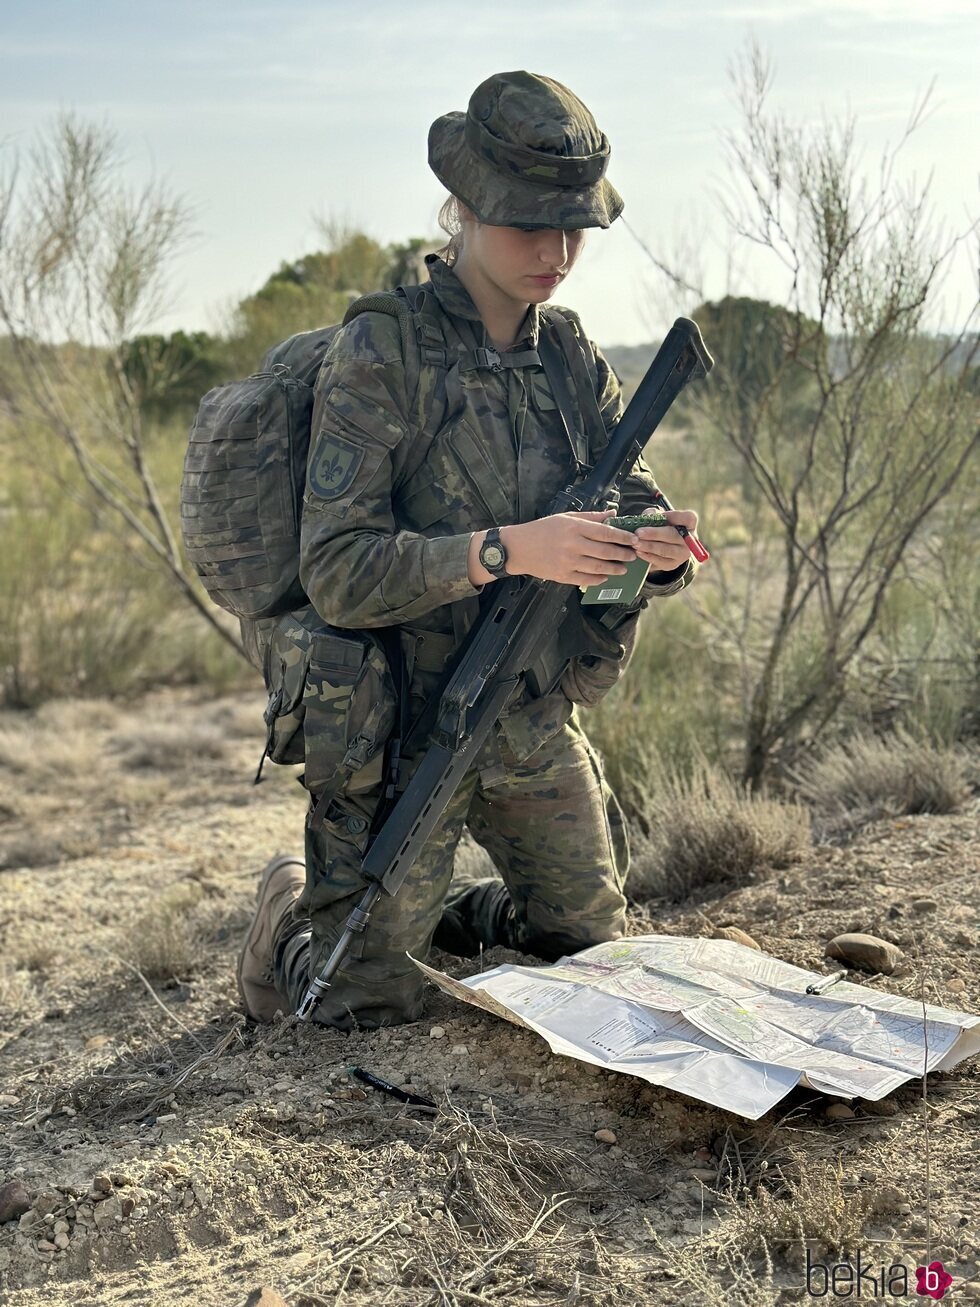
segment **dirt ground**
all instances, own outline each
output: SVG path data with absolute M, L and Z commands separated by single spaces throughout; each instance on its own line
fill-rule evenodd
M 927 1104 L 914 1082 L 880 1105 L 856 1103 L 846 1120 L 826 1116 L 832 1100 L 800 1089 L 756 1124 L 634 1080 L 551 1055 L 538 1038 L 429 989 L 424 1020 L 373 1034 L 245 1024 L 232 969 L 262 866 L 274 852 L 300 848 L 305 796 L 292 771 L 268 766 L 263 784 L 251 785 L 260 745 L 258 694 L 208 701 L 189 692 L 159 692 L 129 707 L 72 700 L 0 720 L 0 1182 L 20 1181 L 32 1205 L 0 1227 L 0 1301 L 32 1307 L 192 1303 L 205 1307 L 240 1307 L 263 1285 L 293 1307 L 702 1304 L 759 1305 L 807 1301 L 804 1259 L 834 1263 L 833 1244 L 863 1248 L 864 1263 L 921 1265 L 927 1248 L 955 1278 L 948 1302 L 980 1298 L 980 1201 L 975 1160 L 980 1143 L 980 1058 L 929 1079 Z M 907 956 L 896 975 L 867 984 L 977 1012 L 975 962 L 980 912 L 977 808 L 959 815 L 879 821 L 843 847 L 819 846 L 798 866 L 724 897 L 635 906 L 631 929 L 693 935 L 737 924 L 775 956 L 824 970 L 824 942 L 842 930 L 867 930 L 898 943 Z M 349 1078 L 351 1064 L 435 1098 L 438 1115 L 416 1114 Z M 434 964 L 467 975 L 476 965 L 435 953 Z M 463 855 L 464 870 L 480 866 L 473 848 Z

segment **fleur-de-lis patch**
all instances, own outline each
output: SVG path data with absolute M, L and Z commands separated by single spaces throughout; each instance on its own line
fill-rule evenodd
M 323 500 L 336 500 L 349 489 L 364 458 L 364 449 L 334 432 L 320 431 L 315 449 L 309 463 L 308 478 L 310 490 Z

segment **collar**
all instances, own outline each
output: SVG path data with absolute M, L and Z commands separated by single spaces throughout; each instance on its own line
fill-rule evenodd
M 452 316 L 461 317 L 480 324 L 485 345 L 490 347 L 491 343 L 480 314 L 467 290 L 451 269 L 438 254 L 430 254 L 424 258 L 434 293 L 442 309 Z M 516 350 L 519 346 L 537 348 L 540 327 L 538 305 L 529 305 L 527 314 L 511 350 Z

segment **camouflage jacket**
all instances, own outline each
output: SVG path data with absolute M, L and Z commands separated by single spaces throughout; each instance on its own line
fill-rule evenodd
M 463 366 L 474 350 L 493 346 L 467 290 L 442 260 L 427 260 L 446 345 L 462 362 L 447 369 L 423 366 L 418 397 L 408 395 L 398 320 L 375 311 L 354 318 L 335 338 L 318 376 L 302 524 L 301 579 L 315 609 L 330 623 L 347 629 L 399 625 L 417 708 L 479 612 L 479 591 L 467 578 L 467 553 L 472 532 L 541 517 L 556 492 L 574 479 L 576 461 L 541 365 L 515 366 L 498 372 Z M 568 720 L 573 703 L 562 690 L 534 700 L 526 688 L 501 717 L 500 725 L 516 758 L 527 757 Z M 607 433 L 623 411 L 619 382 L 600 352 L 596 350 L 598 407 Z M 632 514 L 648 506 L 657 487 L 651 472 L 641 460 L 624 485 L 619 511 Z M 693 578 L 694 562 L 673 572 L 651 574 L 640 599 L 677 592 Z M 544 323 L 537 307 L 531 305 L 511 357 L 536 348 Z M 600 450 L 578 450 L 592 464 Z

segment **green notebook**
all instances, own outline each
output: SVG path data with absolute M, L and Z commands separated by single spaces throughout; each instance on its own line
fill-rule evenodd
M 651 566 L 641 558 L 626 564 L 626 573 L 608 577 L 605 581 L 582 588 L 581 605 L 620 603 L 631 603 L 637 599 Z M 668 525 L 665 514 L 649 514 L 647 515 L 621 517 L 608 519 L 606 524 L 620 529 L 634 531 L 642 527 Z

